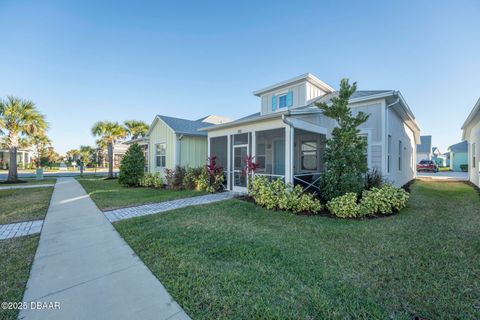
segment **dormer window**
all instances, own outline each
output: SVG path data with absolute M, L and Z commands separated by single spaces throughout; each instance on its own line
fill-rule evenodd
M 278 105 L 278 109 L 281 109 L 291 107 L 293 104 L 293 93 L 294 92 L 290 91 L 288 92 L 283 94 L 277 95 L 272 96 L 272 111 L 274 111 L 277 109 L 277 105 Z
M 279 108 L 283 108 L 287 107 L 287 94 L 284 94 L 279 96 Z

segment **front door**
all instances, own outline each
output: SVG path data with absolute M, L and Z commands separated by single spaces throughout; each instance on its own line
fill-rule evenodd
M 235 145 L 233 150 L 234 155 L 233 176 L 233 190 L 240 192 L 245 192 L 247 185 L 247 177 L 244 172 L 246 165 L 246 158 L 248 154 L 248 145 Z
M 285 140 L 275 140 L 274 143 L 274 155 L 273 159 L 274 161 L 273 170 L 275 175 L 285 175 Z

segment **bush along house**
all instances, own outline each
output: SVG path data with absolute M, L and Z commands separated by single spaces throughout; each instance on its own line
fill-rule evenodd
M 308 73 L 256 91 L 252 94 L 260 98 L 260 111 L 234 121 L 197 129 L 208 134 L 208 156 L 216 156 L 218 165 L 224 168 L 228 190 L 246 192 L 247 180 L 244 171 L 248 157 L 250 156 L 259 164 L 255 174 L 275 178 L 280 178 L 287 182 L 311 187 L 316 184 L 325 167 L 323 156 L 326 142 L 336 124 L 334 120 L 323 115 L 315 103 L 320 102 L 331 103 L 331 99 L 338 95 L 337 91 L 313 75 Z M 416 147 L 420 142 L 420 129 L 411 110 L 399 91 L 391 90 L 358 90 L 350 97 L 349 104 L 353 113 L 362 111 L 370 115 L 367 121 L 359 127 L 360 133 L 366 140 L 368 145 L 365 151 L 365 159 L 370 169 L 377 169 L 385 178 L 396 186 L 401 186 L 416 177 Z

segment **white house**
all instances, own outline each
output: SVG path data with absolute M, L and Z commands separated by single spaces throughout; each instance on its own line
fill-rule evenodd
M 331 103 L 331 99 L 339 94 L 333 88 L 309 73 L 254 91 L 254 95 L 260 98 L 260 112 L 239 119 L 235 121 L 200 129 L 208 134 L 208 154 L 217 156 L 217 163 L 223 166 L 227 179 L 227 189 L 245 191 L 247 180 L 242 171 L 245 166 L 245 156 L 251 155 L 261 164 L 257 174 L 282 178 L 287 182 L 306 184 L 316 181 L 324 170 L 323 155 L 326 141 L 336 124 L 334 120 L 323 115 L 320 109 L 315 106 L 315 102 Z M 420 140 L 420 130 L 409 107 L 399 91 L 389 90 L 355 91 L 350 100 L 350 106 L 354 112 L 362 111 L 370 115 L 368 121 L 360 126 L 361 135 L 367 140 L 366 160 L 370 169 L 376 168 L 390 181 L 399 187 L 416 177 L 416 148 Z
M 28 168 L 31 164 L 33 160 L 34 156 L 34 151 L 30 148 L 21 148 L 17 149 L 17 167 L 20 169 Z M 10 154 L 9 150 L 4 149 L 0 149 L 0 169 L 8 169 L 10 161 Z
M 416 155 L 417 163 L 423 160 L 431 160 L 432 158 L 432 136 L 428 135 L 429 136 L 424 135 L 426 136 L 420 136 L 420 142 L 417 146 L 417 150 Z
M 479 174 L 479 170 L 480 166 L 479 159 L 480 132 L 480 98 L 474 106 L 472 110 L 462 126 L 462 140 L 466 140 L 468 143 L 468 164 L 469 180 L 476 185 L 480 187 Z

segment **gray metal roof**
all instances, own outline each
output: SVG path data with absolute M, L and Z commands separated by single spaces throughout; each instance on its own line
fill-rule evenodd
M 420 136 L 420 141 L 421 143 L 417 145 L 417 152 L 424 153 L 430 153 L 432 149 L 431 144 L 432 146 L 432 136 Z
M 202 131 L 198 131 L 198 129 L 207 127 L 212 126 L 212 124 L 201 122 L 204 118 L 197 120 L 190 120 L 172 117 L 160 115 L 157 116 L 168 125 L 175 133 L 180 134 L 200 136 L 207 136 L 207 133 Z
M 394 91 L 392 90 L 357 90 L 351 95 L 350 99 L 352 99 L 365 98 L 365 97 L 377 95 L 390 92 Z M 327 94 L 316 99 L 311 100 L 311 103 L 315 103 L 317 102 L 322 103 L 322 102 L 326 103 L 330 102 L 332 98 L 337 97 L 338 97 L 339 93 L 340 92 L 336 91 Z
M 468 152 L 468 142 L 466 141 L 462 141 L 462 142 L 449 146 L 448 150 L 449 149 L 452 152 Z

